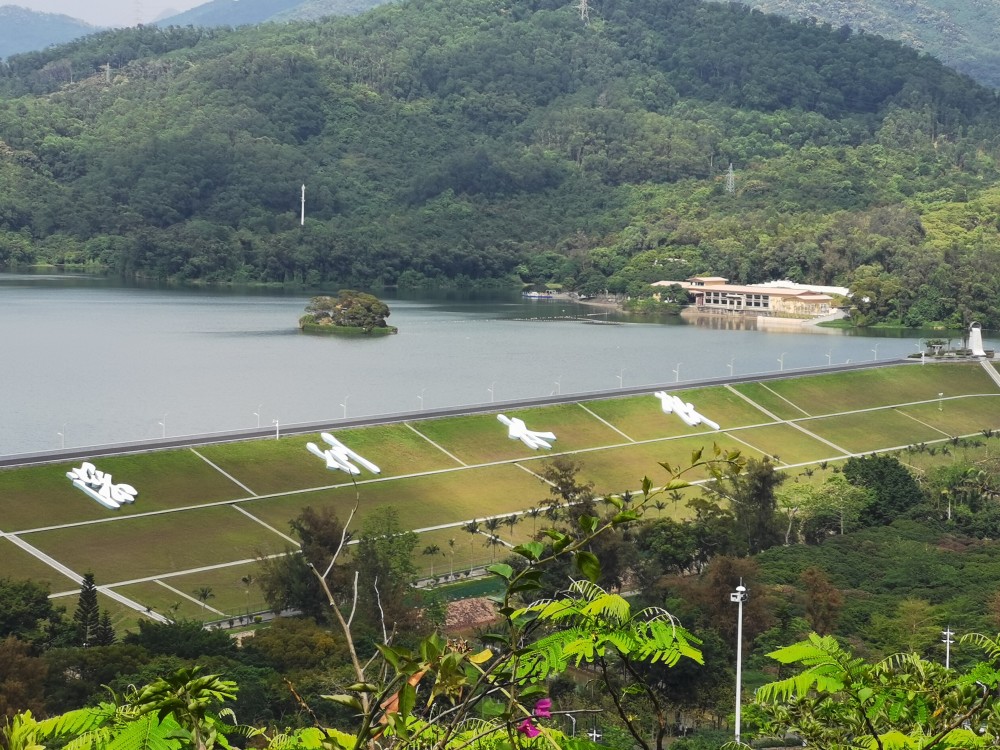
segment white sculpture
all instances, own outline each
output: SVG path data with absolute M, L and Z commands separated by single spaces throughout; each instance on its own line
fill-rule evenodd
M 663 412 L 667 414 L 674 413 L 684 421 L 688 425 L 693 427 L 702 424 L 714 430 L 720 430 L 720 425 L 698 413 L 692 403 L 685 403 L 678 397 L 662 391 L 653 394 L 660 399 Z
M 324 432 L 320 435 L 331 447 L 324 451 L 314 443 L 308 442 L 305 446 L 311 453 L 324 460 L 328 469 L 333 470 L 340 470 L 353 475 L 357 475 L 361 473 L 359 468 L 350 462 L 353 460 L 374 474 L 381 474 L 380 468 L 343 444 L 329 433 Z
M 523 420 L 516 418 L 509 418 L 502 414 L 498 414 L 496 419 L 508 427 L 508 438 L 514 440 L 519 440 L 528 447 L 536 450 L 539 448 L 551 449 L 550 441 L 556 440 L 555 434 L 551 432 L 543 432 L 528 430 Z
M 93 464 L 88 462 L 83 462 L 80 467 L 66 473 L 67 478 L 71 479 L 76 487 L 101 504 L 110 509 L 119 509 L 123 503 L 133 503 L 138 491 L 130 485 L 122 483 L 117 485 L 112 483 L 112 475 L 98 470 Z
M 985 357 L 986 355 L 983 345 L 982 339 L 981 326 L 978 322 L 974 322 L 970 325 L 969 334 L 969 348 L 973 357 Z

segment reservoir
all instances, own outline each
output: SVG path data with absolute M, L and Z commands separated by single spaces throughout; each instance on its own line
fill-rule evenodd
M 438 296 L 383 296 L 392 309 L 389 323 L 398 327 L 398 335 L 372 338 L 304 335 L 295 326 L 312 293 L 214 291 L 132 287 L 98 277 L 66 274 L 0 274 L 0 455 L 233 430 L 374 415 L 564 394 L 649 385 L 679 387 L 696 380 L 852 362 L 900 358 L 918 350 L 920 336 L 947 337 L 948 333 L 912 331 L 759 331 L 732 318 L 644 322 L 601 309 L 559 300 L 525 300 L 514 294 L 476 300 Z M 995 333 L 984 333 L 986 349 L 1000 349 Z

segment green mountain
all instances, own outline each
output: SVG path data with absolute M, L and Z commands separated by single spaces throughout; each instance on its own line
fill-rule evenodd
M 776 13 L 798 19 L 810 19 L 836 27 L 847 25 L 857 31 L 877 34 L 897 40 L 940 59 L 948 65 L 989 86 L 1000 89 L 1000 4 L 992 0 L 827 0 L 743 0 L 748 6 L 770 13 Z
M 175 25 L 180 26 L 230 26 L 234 27 L 257 24 L 273 20 L 275 15 L 294 8 L 302 0 L 235 0 L 210 0 L 210 1 L 184 12 L 159 20 L 156 25 L 163 26 Z
M 14 57 L 0 71 L 0 262 L 100 263 L 124 274 L 176 279 L 340 285 L 557 282 L 570 289 L 648 295 L 650 281 L 707 272 L 747 283 L 783 277 L 814 283 L 853 284 L 859 291 L 859 321 L 960 322 L 971 315 L 988 327 L 1000 327 L 994 292 L 1000 285 L 999 104 L 995 93 L 896 42 L 752 12 L 745 7 L 680 0 L 609 0 L 589 6 L 589 24 L 576 8 L 545 0 L 412 0 L 386 5 L 358 17 L 241 29 L 147 28 L 114 31 L 66 47 Z M 306 223 L 299 226 L 300 185 L 306 184 Z
M 38 12 L 14 5 L 1 5 L 0 10 L 0 58 L 27 51 L 42 49 L 51 45 L 60 44 L 99 31 L 96 27 L 65 15 Z

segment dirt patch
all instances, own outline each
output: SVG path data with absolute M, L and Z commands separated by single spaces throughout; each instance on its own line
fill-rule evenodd
M 451 602 L 448 604 L 445 624 L 448 631 L 468 631 L 495 622 L 498 618 L 496 602 L 486 597 L 479 597 Z

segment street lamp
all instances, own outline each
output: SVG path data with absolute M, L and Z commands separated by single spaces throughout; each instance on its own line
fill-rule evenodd
M 732 357 L 728 364 L 730 378 L 734 376 L 734 365 L 735 357 L 736 356 Z
M 945 662 L 946 669 L 950 669 L 950 645 L 955 642 L 952 637 L 955 633 L 950 630 L 950 624 L 942 633 L 943 638 L 942 641 L 946 646 L 946 664 Z
M 561 374 L 558 379 L 554 381 L 555 389 L 555 395 L 561 395 Z
M 65 434 L 64 436 L 65 429 L 65 425 L 63 425 L 63 431 L 57 432 L 57 434 L 60 438 L 60 445 L 61 449 L 65 449 Z
M 735 727 L 735 740 L 738 745 L 741 741 L 741 687 L 742 665 L 742 644 L 743 604 L 748 598 L 747 588 L 742 585 L 742 578 L 741 583 L 730 595 L 730 601 L 738 604 L 737 656 L 736 673 Z
M 162 430 L 162 438 L 165 438 L 166 434 L 166 421 L 167 413 L 165 413 L 163 419 L 158 423 Z
M 783 371 L 784 365 L 784 357 L 786 354 L 786 352 L 784 352 L 778 357 L 777 361 L 779 362 L 780 370 L 781 371 Z
M 873 361 L 877 361 L 878 349 L 879 344 L 877 343 L 876 343 L 871 351 L 873 351 L 874 357 Z
M 679 382 L 679 374 L 680 368 L 683 363 L 679 362 L 676 367 L 673 371 L 675 375 L 675 382 Z
M 261 415 L 262 405 L 258 405 L 258 410 L 253 413 L 257 420 L 257 428 L 259 429 L 261 425 Z
M 347 417 L 347 407 L 349 398 L 349 394 L 345 396 L 344 402 L 340 404 L 343 410 L 343 418 L 346 419 Z
M 570 720 L 572 722 L 571 737 L 575 737 L 576 727 L 576 717 L 571 713 L 565 714 Z
M 832 350 L 826 354 L 826 355 L 828 362 L 828 366 L 832 366 Z
M 426 389 L 425 388 L 421 390 L 421 392 L 417 397 L 419 400 L 419 409 L 422 411 L 424 407 L 424 394 Z
M 495 400 L 495 387 L 496 381 L 493 381 L 487 389 L 490 395 L 490 401 L 492 404 Z
M 939 392 L 938 396 L 939 400 L 939 411 L 943 411 L 943 398 L 944 394 L 943 392 Z
M 623 388 L 623 377 L 625 370 L 623 367 L 617 377 L 618 381 L 618 386 L 619 388 Z
M 272 423 L 275 427 L 275 439 L 278 440 L 280 439 L 280 428 L 279 419 L 275 418 Z

